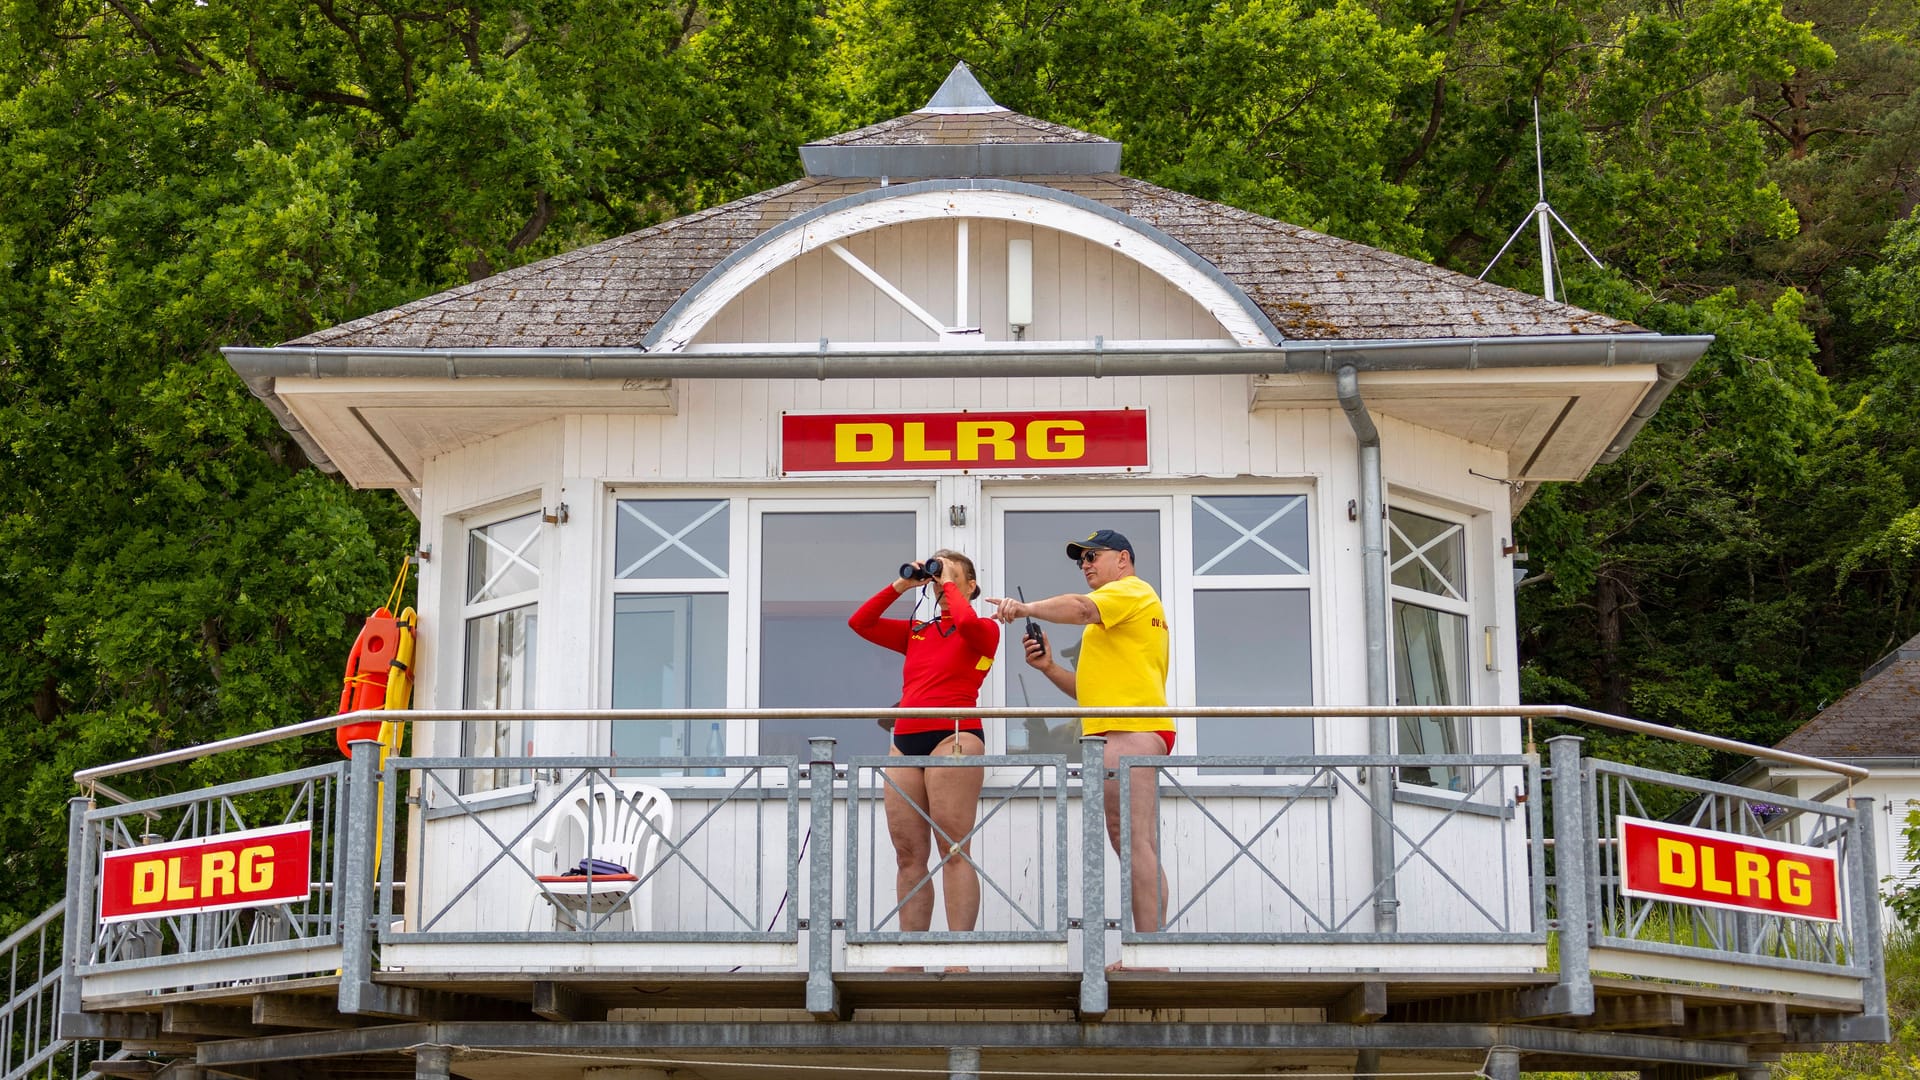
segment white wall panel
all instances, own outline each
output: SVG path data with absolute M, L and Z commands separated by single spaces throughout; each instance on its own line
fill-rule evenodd
M 841 245 L 947 327 L 978 327 L 981 341 L 1013 341 L 1006 319 L 1006 249 L 1010 236 L 1033 239 L 1034 322 L 1025 334 L 1025 340 L 1221 339 L 1228 332 L 1196 302 L 1129 258 L 1076 236 L 1023 223 L 976 219 L 968 220 L 968 310 L 956 311 L 957 234 L 955 220 L 920 221 L 878 228 L 846 238 Z M 695 345 L 780 342 L 933 341 L 936 334 L 827 249 L 819 247 L 769 272 L 722 308 L 694 339 Z

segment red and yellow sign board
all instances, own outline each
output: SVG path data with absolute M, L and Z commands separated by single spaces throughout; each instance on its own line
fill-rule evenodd
M 1835 854 L 1820 849 L 1626 817 L 1618 818 L 1624 893 L 1634 897 L 1669 900 L 1701 906 L 1775 913 L 1826 921 L 1839 920 L 1838 860 Z
M 1040 470 L 1123 470 L 1143 468 L 1148 464 L 1146 413 L 1142 408 L 1029 412 L 918 412 L 898 414 L 785 414 L 782 418 L 782 469 L 786 472 L 1024 472 Z
M 103 923 L 179 914 L 304 901 L 310 890 L 311 824 L 300 823 L 107 852 L 103 857 L 99 915 Z

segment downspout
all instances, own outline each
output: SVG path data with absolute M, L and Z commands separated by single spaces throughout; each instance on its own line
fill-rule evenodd
M 1691 371 L 1692 361 L 1683 363 L 1661 362 L 1656 365 L 1656 381 L 1598 459 L 1596 464 L 1609 464 L 1619 459 L 1625 452 L 1639 431 L 1652 417 L 1679 383 Z
M 1376 706 L 1392 705 L 1388 676 L 1386 611 L 1387 593 L 1385 510 L 1379 433 L 1360 396 L 1357 370 L 1350 365 L 1339 368 L 1335 376 L 1338 399 L 1357 438 L 1361 494 L 1359 512 L 1362 534 L 1364 623 L 1366 639 L 1367 705 Z M 1372 866 L 1375 885 L 1375 932 L 1389 934 L 1397 932 L 1397 891 L 1394 875 L 1394 834 L 1392 820 L 1392 770 L 1377 766 L 1366 769 L 1368 797 L 1371 807 Z M 1382 758 L 1392 753 L 1392 720 L 1388 716 L 1369 717 L 1368 754 Z

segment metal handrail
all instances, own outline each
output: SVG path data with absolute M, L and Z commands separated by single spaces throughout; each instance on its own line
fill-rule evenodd
M 1862 767 L 1587 709 L 1561 705 L 1410 706 L 1355 706 L 1284 706 L 1081 708 L 1072 706 L 971 709 L 968 714 L 986 719 L 1160 718 L 1493 717 L 1561 719 L 1825 771 L 1853 780 L 1865 780 L 1870 772 Z M 221 753 L 334 730 L 347 724 L 377 721 L 409 722 L 460 721 L 480 718 L 599 723 L 614 720 L 797 720 L 939 718 L 952 716 L 952 708 L 753 708 L 743 709 L 470 710 L 363 710 L 289 725 L 77 771 L 73 776 L 76 783 L 114 798 L 119 794 L 98 785 L 103 778 L 204 758 Z

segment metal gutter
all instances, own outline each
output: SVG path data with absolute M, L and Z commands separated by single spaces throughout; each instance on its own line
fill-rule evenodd
M 1367 705 L 1378 707 L 1392 704 L 1387 665 L 1385 507 L 1380 435 L 1360 395 L 1357 370 L 1349 364 L 1335 373 L 1338 400 L 1357 438 L 1361 494 L 1359 511 L 1363 548 L 1363 617 L 1366 641 Z M 1391 933 L 1397 931 L 1397 896 L 1394 861 L 1394 829 L 1391 817 L 1393 776 L 1386 768 L 1369 768 L 1366 777 L 1369 801 L 1376 810 L 1370 817 L 1376 932 Z M 1368 722 L 1368 752 L 1379 757 L 1393 754 L 1392 717 L 1372 715 Z
M 1009 378 L 1273 374 L 1333 374 L 1344 367 L 1360 371 L 1464 370 L 1568 366 L 1658 365 L 1658 380 L 1599 460 L 1614 461 L 1715 338 L 1710 335 L 1629 334 L 1308 342 L 1291 340 L 1274 346 L 1218 346 L 1187 348 L 1109 346 L 1101 340 L 1040 347 L 1010 342 L 1001 347 L 880 349 L 857 345 L 749 349 L 725 352 L 657 353 L 630 347 L 584 349 L 482 348 L 224 347 L 223 356 L 319 469 L 338 472 L 331 459 L 277 397 L 278 379 L 394 378 L 454 381 L 479 378 L 604 379 L 718 379 Z
M 513 378 L 610 379 L 649 378 L 778 379 L 1016 377 L 1074 377 L 1249 374 L 1332 374 L 1345 365 L 1361 371 L 1460 370 L 1565 366 L 1669 365 L 1679 379 L 1714 339 L 1711 335 L 1625 334 L 1314 342 L 1288 341 L 1276 346 L 1130 347 L 1095 340 L 1048 347 L 1009 342 L 1003 347 L 892 349 L 831 345 L 711 352 L 651 352 L 638 348 L 561 349 L 483 348 L 226 347 L 220 351 L 242 378 L 416 378 L 420 379 Z

